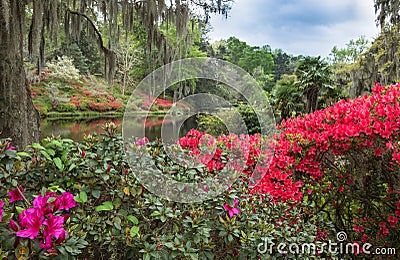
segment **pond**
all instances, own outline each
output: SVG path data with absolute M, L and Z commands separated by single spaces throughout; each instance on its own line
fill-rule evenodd
M 77 141 L 83 141 L 84 136 L 95 132 L 99 134 L 104 132 L 103 128 L 107 122 L 112 122 L 118 126 L 119 132 L 121 132 L 123 117 L 116 118 L 114 117 L 107 117 L 105 118 L 85 118 L 63 119 L 46 118 L 41 120 L 41 137 L 43 138 L 53 136 L 59 136 Z M 152 115 L 146 118 L 144 117 L 138 118 L 132 123 L 134 127 L 140 128 L 146 119 L 145 136 L 151 140 L 155 140 L 157 137 L 161 137 L 161 128 L 163 125 L 164 116 Z M 174 121 L 164 122 L 164 126 L 178 125 L 183 121 L 182 127 L 179 129 L 180 136 L 184 135 L 191 129 L 197 127 L 197 122 L 195 117 L 191 117 L 186 120 L 180 120 L 178 119 Z

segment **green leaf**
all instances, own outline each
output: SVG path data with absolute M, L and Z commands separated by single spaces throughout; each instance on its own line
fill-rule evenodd
M 58 249 L 62 255 L 66 256 L 67 254 L 66 250 L 62 247 L 58 247 Z
M 66 245 L 65 248 L 66 251 L 70 253 L 72 253 L 73 250 L 70 246 Z
M 4 152 L 8 157 L 12 158 L 16 158 L 17 156 L 17 154 L 15 150 L 7 150 Z
M 29 154 L 25 152 L 19 152 L 17 153 L 19 156 L 32 158 L 33 157 Z
M 115 217 L 113 220 L 113 221 L 115 228 L 118 228 L 116 229 L 121 230 L 121 219 L 119 217 Z
M 158 211 L 155 211 L 151 213 L 152 218 L 153 217 L 159 216 L 162 214 Z
M 54 197 L 50 197 L 47 201 L 47 203 L 50 203 L 55 201 L 57 199 Z
M 92 196 L 96 198 L 96 199 L 100 198 L 100 191 L 98 190 L 92 190 Z
M 42 150 L 45 148 L 38 143 L 34 143 L 33 142 L 32 147 L 36 149 L 40 149 Z
M 133 223 L 133 224 L 137 225 L 139 223 L 138 219 L 134 216 L 133 215 L 129 215 L 128 217 L 127 215 L 127 219 Z
M 108 211 L 113 210 L 114 207 L 112 203 L 108 201 L 104 202 L 103 203 L 103 204 L 99 206 L 98 205 L 95 209 L 96 212 L 101 211 Z
M 17 206 L 15 207 L 18 214 L 22 214 L 21 213 L 24 209 L 24 208 Z
M 57 157 L 53 159 L 53 161 L 59 170 L 62 171 L 64 169 L 64 165 L 62 163 L 60 158 L 58 157 Z
M 133 237 L 137 235 L 139 231 L 139 227 L 137 226 L 133 226 L 130 230 L 130 236 Z
M 79 195 L 79 197 L 82 201 L 83 203 L 87 202 L 88 198 L 87 197 L 87 193 L 83 191 L 81 191 Z
M 71 164 L 68 170 L 69 172 L 73 170 L 75 167 L 76 169 L 76 164 L 72 163 L 74 164 Z
M 189 257 L 190 256 L 192 260 L 198 260 L 199 258 L 197 254 L 195 253 L 189 253 Z
M 119 198 L 115 198 L 113 202 L 113 204 L 117 210 L 122 204 L 122 202 Z
M 40 151 L 43 156 L 47 159 L 51 161 L 51 157 L 50 156 L 45 150 L 42 150 Z
M 55 151 L 53 149 L 49 148 L 47 149 L 46 150 L 46 151 L 49 155 L 54 156 L 55 155 Z
M 50 144 L 54 146 L 56 146 L 60 148 L 62 147 L 61 142 L 60 142 L 57 140 L 52 140 Z

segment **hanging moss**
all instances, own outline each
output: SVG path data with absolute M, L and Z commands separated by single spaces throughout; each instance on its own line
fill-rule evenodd
M 190 18 L 190 4 L 203 8 L 206 21 L 211 12 L 227 13 L 230 8 L 231 0 L 223 1 L 206 0 L 198 1 L 186 1 L 176 0 L 167 5 L 165 0 L 123 0 L 119 1 L 113 0 L 103 0 L 99 1 L 87 0 L 68 0 L 64 1 L 56 0 L 32 0 L 32 15 L 28 40 L 28 48 L 31 59 L 38 59 L 39 64 L 44 64 L 44 48 L 46 39 L 50 45 L 57 44 L 59 36 L 59 27 L 62 21 L 64 25 L 65 39 L 67 43 L 79 41 L 81 33 L 85 29 L 89 40 L 97 43 L 105 58 L 105 74 L 108 80 L 112 82 L 116 67 L 116 54 L 113 48 L 118 45 L 123 29 L 125 33 L 125 40 L 133 32 L 135 19 L 140 19 L 148 34 L 147 46 L 148 50 L 147 55 L 155 61 L 166 63 L 171 61 L 178 53 L 178 58 L 182 58 L 182 53 L 186 53 L 187 49 L 182 50 L 190 40 L 188 25 Z M 168 30 L 171 24 L 175 26 L 177 36 L 181 43 L 177 45 L 178 51 L 174 50 L 168 40 Z M 103 37 L 94 23 L 101 17 L 103 18 L 103 24 L 107 26 L 107 35 Z M 167 25 L 167 34 L 160 33 L 159 26 L 163 23 Z M 108 40 L 108 44 L 104 43 L 103 38 Z M 122 21 L 122 27 L 118 24 Z M 192 23 L 192 34 L 194 26 Z
M 400 80 L 400 54 L 400 34 L 398 26 L 391 26 L 384 29 L 380 35 L 372 44 L 368 51 L 363 54 L 356 62 L 350 73 L 352 82 L 352 92 L 354 96 L 359 96 L 366 92 L 370 92 L 375 83 L 379 82 L 383 85 L 391 84 Z

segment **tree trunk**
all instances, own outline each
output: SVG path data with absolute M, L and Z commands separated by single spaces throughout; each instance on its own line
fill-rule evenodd
M 34 107 L 25 73 L 23 59 L 23 45 L 25 21 L 25 6 L 24 1 L 4 0 L 0 2 L 0 133 L 0 138 L 11 137 L 14 146 L 18 149 L 22 149 L 30 143 L 39 141 L 40 136 L 39 125 L 39 113 Z

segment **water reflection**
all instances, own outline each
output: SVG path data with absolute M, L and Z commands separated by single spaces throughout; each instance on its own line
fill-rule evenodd
M 123 117 L 118 118 L 87 118 L 65 119 L 53 119 L 49 118 L 41 120 L 41 134 L 42 138 L 52 136 L 59 136 L 77 141 L 82 141 L 84 136 L 95 132 L 99 134 L 105 132 L 102 128 L 107 122 L 112 122 L 118 126 L 118 129 L 121 133 L 121 128 Z M 161 137 L 161 128 L 163 124 L 164 116 L 160 116 L 148 116 L 147 119 L 143 117 L 130 121 L 132 127 L 142 127 L 145 123 L 145 134 L 150 140 L 154 140 L 158 137 Z M 196 117 L 191 117 L 186 120 L 178 119 L 175 121 L 164 122 L 164 125 L 171 128 L 175 125 L 180 125 L 184 121 L 179 131 L 181 137 L 188 132 L 191 128 L 197 128 Z

